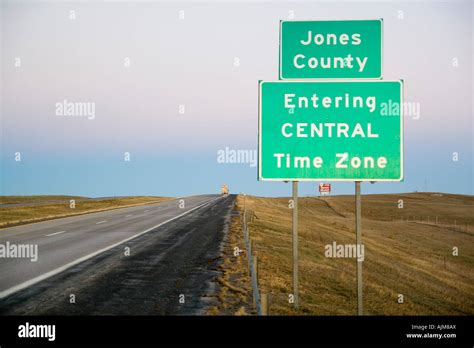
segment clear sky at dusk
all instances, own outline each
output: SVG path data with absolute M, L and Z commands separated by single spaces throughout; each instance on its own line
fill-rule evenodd
M 434 191 L 473 194 L 473 3 L 468 1 L 424 2 L 221 2 L 119 2 L 3 1 L 1 7 L 2 95 L 1 114 L 1 195 L 68 194 L 92 196 L 131 195 L 165 195 L 174 196 L 218 192 L 220 185 L 226 183 L 232 192 L 274 196 L 291 195 L 290 184 L 257 181 L 257 168 L 250 163 L 218 163 L 218 151 L 226 149 L 257 150 L 258 100 L 258 80 L 278 80 L 279 21 L 283 19 L 384 19 L 383 78 L 387 80 L 404 79 L 406 101 L 419 104 L 419 115 L 405 115 L 405 180 L 400 183 L 363 184 L 363 193 Z M 57 104 L 65 101 L 94 103 L 94 117 L 57 115 Z M 335 194 L 353 193 L 353 183 L 333 183 Z M 316 194 L 317 183 L 303 183 L 300 195 Z M 19 152 L 22 161 L 14 160 Z

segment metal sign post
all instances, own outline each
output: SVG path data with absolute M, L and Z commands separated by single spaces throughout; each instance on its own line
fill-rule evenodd
M 356 214 L 355 218 L 356 224 L 356 240 L 357 250 L 361 250 L 361 243 L 362 245 L 361 235 L 362 231 L 361 230 L 361 182 L 356 180 L 355 185 L 355 208 Z M 356 260 L 357 264 L 357 294 L 358 312 L 357 310 L 358 315 L 363 315 L 363 294 L 362 271 L 362 262 L 357 256 Z
M 294 306 L 297 310 L 299 308 L 298 291 L 298 181 L 292 181 L 293 205 L 293 222 L 292 226 L 293 232 L 293 288 Z

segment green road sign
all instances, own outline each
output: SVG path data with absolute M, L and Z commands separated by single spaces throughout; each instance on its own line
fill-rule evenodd
M 280 42 L 279 79 L 324 78 L 369 78 L 378 79 L 382 78 L 382 37 L 383 19 L 375 20 L 320 21 L 280 21 Z
M 403 177 L 403 109 L 402 105 L 403 85 L 402 81 L 347 81 L 343 82 L 321 81 L 293 81 L 259 82 L 259 161 L 258 176 L 260 180 L 289 181 L 293 180 L 306 181 L 332 180 L 337 181 L 400 181 Z

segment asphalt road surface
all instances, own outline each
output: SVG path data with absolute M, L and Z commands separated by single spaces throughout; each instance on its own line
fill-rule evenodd
M 160 203 L 120 209 L 48 221 L 0 230 L 0 244 L 29 245 L 38 245 L 38 260 L 34 262 L 25 258 L 0 258 L 0 314 L 87 314 L 155 315 L 160 314 L 202 314 L 207 306 L 213 302 L 214 285 L 222 244 L 230 219 L 230 214 L 234 204 L 235 196 L 202 195 L 184 198 Z

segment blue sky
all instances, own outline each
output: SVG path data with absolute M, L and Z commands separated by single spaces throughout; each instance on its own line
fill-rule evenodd
M 281 2 L 237 3 L 98 2 L 80 3 L 2 1 L 2 105 L 1 195 L 68 194 L 92 196 L 153 195 L 179 196 L 218 191 L 221 184 L 227 183 L 232 191 L 260 195 L 279 196 L 292 194 L 290 184 L 257 181 L 257 168 L 246 164 L 217 163 L 217 152 L 222 149 L 253 150 L 257 148 L 257 80 L 277 80 L 279 20 L 294 15 L 294 19 L 351 19 L 384 18 L 384 79 L 405 79 L 405 100 L 420 104 L 420 117 L 405 117 L 405 181 L 400 183 L 363 184 L 363 193 L 430 191 L 473 194 L 473 46 L 473 5 L 470 1 L 440 2 L 353 2 L 289 3 Z M 56 104 L 64 100 L 95 103 L 95 117 L 66 117 L 55 114 Z M 353 193 L 353 183 L 332 183 L 335 194 Z M 300 184 L 301 195 L 317 194 L 317 182 Z M 131 162 L 124 161 L 124 152 L 130 152 Z M 21 152 L 21 161 L 15 161 L 16 152 Z M 458 161 L 453 161 L 453 152 L 458 153 Z M 17 58 L 21 60 L 21 66 L 14 66 Z M 126 58 L 130 61 L 129 67 L 123 66 Z

